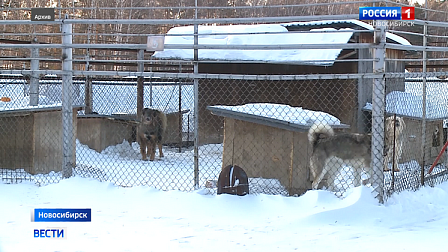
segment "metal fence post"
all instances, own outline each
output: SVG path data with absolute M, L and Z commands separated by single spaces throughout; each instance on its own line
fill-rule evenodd
M 30 100 L 29 105 L 32 106 L 36 106 L 38 105 L 39 93 L 39 75 L 38 73 L 32 72 L 30 78 Z M 30 68 L 32 71 L 36 71 L 39 70 L 39 49 L 40 48 L 34 47 L 32 48 L 31 49 L 31 57 Z M 32 43 L 33 44 L 37 44 L 37 38 L 33 38 Z
M 137 116 L 136 120 L 140 120 L 142 113 L 144 105 L 144 77 L 142 76 L 138 76 L 137 79 L 137 112 L 136 116 Z M 144 61 L 143 63 L 144 57 L 144 50 L 139 50 L 137 56 L 138 63 L 137 64 L 137 71 L 143 73 L 144 71 Z
M 372 162 L 371 166 L 372 172 L 372 185 L 375 191 L 377 200 L 382 203 L 384 199 L 384 185 L 383 162 L 384 132 L 385 94 L 385 57 L 386 49 L 385 51 L 386 39 L 386 26 L 385 22 L 377 22 L 374 32 L 374 43 L 375 45 L 373 54 L 375 58 L 373 62 L 373 73 L 378 74 L 382 74 L 382 77 L 378 78 L 374 78 L 373 82 L 372 103 L 372 148 L 371 152 Z
M 199 149 L 198 122 L 199 109 L 198 104 L 198 80 L 197 76 L 198 72 L 198 25 L 196 22 L 194 25 L 194 60 L 193 65 L 194 69 L 194 183 L 195 189 L 199 189 L 199 152 L 198 147 Z M 198 9 L 197 8 L 197 0 L 195 0 L 195 10 L 194 19 L 197 20 Z
M 421 185 L 424 186 L 424 180 L 425 172 L 424 165 L 425 167 L 426 139 L 426 116 L 427 118 L 426 111 L 426 100 L 427 96 L 426 83 L 427 79 L 425 75 L 423 76 L 422 87 L 422 119 L 421 142 L 421 147 L 420 145 L 421 151 L 422 168 L 421 171 Z M 422 53 L 423 59 L 423 66 L 422 73 L 426 74 L 427 70 L 427 53 L 426 49 L 427 43 L 427 25 L 425 22 L 424 27 L 423 42 L 423 46 L 424 48 Z M 425 19 L 426 17 L 426 9 L 425 11 Z
M 84 111 L 85 109 L 85 114 L 92 114 L 93 110 L 93 102 L 92 83 L 92 79 L 87 73 L 85 80 L 84 93 L 85 91 L 85 106 Z M 86 60 L 85 71 L 88 73 L 88 72 L 90 69 L 89 59 L 89 55 L 85 56 Z
M 93 111 L 92 80 L 90 76 L 88 73 L 90 70 L 90 61 L 89 63 L 90 57 L 90 50 L 88 47 L 86 50 L 86 54 L 85 58 L 86 62 L 85 66 L 85 70 L 87 74 L 85 78 L 85 84 L 84 89 L 85 95 L 84 99 L 85 109 L 84 107 L 85 114 L 91 114 Z M 87 44 L 90 44 L 90 40 L 91 28 L 89 24 L 87 40 Z
M 63 72 L 62 79 L 62 129 L 63 133 L 62 135 L 63 151 L 62 174 L 63 178 L 67 178 L 72 176 L 73 160 L 75 147 L 74 142 L 73 109 L 73 102 L 72 69 L 72 50 L 71 46 L 72 42 L 72 24 L 65 23 L 64 20 L 68 19 L 68 15 L 65 15 L 65 18 L 62 23 L 62 43 L 63 47 L 62 52 L 62 68 Z

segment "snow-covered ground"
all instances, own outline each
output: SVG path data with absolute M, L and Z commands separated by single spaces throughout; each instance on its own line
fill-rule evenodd
M 207 195 L 201 190 L 191 192 L 163 191 L 145 186 L 126 188 L 88 178 L 72 177 L 55 184 L 39 187 L 33 183 L 5 184 L 0 181 L 0 228 L 0 252 L 45 251 L 189 251 L 360 251 L 446 251 L 448 244 L 446 237 L 448 222 L 448 182 L 431 187 L 425 187 L 415 192 L 406 191 L 393 195 L 384 205 L 378 204 L 369 187 L 360 187 L 349 190 L 342 199 L 327 191 L 318 190 L 310 191 L 299 197 L 286 197 L 279 195 L 252 194 L 241 197 L 230 195 Z M 92 208 L 92 221 L 83 223 L 63 222 L 31 222 L 30 212 L 35 208 Z M 62 240 L 43 238 L 34 238 L 33 229 L 57 228 L 66 228 L 66 238 Z
M 35 181 L 42 181 L 40 188 L 35 182 L 24 181 L 10 185 L 7 180 L 0 181 L 0 203 L 0 252 L 35 251 L 198 251 L 206 250 L 221 251 L 327 251 L 330 246 L 333 251 L 377 251 L 380 246 L 388 251 L 413 251 L 418 250 L 445 251 L 448 244 L 445 240 L 446 228 L 448 224 L 448 182 L 422 188 L 415 192 L 407 191 L 393 194 L 383 206 L 374 198 L 370 187 L 352 187 L 340 192 L 340 198 L 330 191 L 318 190 L 310 191 L 299 197 L 286 197 L 282 195 L 268 195 L 265 190 L 275 188 L 275 181 L 252 177 L 250 188 L 252 193 L 245 196 L 217 195 L 202 186 L 207 178 L 216 178 L 221 167 L 222 144 L 208 145 L 200 148 L 200 190 L 193 190 L 193 154 L 191 148 L 179 153 L 176 149 L 164 148 L 165 157 L 153 162 L 140 160 L 138 145 L 125 142 L 107 148 L 99 153 L 77 142 L 77 167 L 74 177 L 61 180 L 58 173 L 34 176 Z M 30 212 L 35 208 L 92 208 L 92 221 L 87 223 L 56 222 L 52 223 L 31 222 Z M 34 229 L 65 228 L 65 240 L 34 238 Z M 414 163 L 400 165 L 401 171 L 396 176 L 413 172 L 419 167 Z M 338 177 L 350 184 L 350 169 L 346 166 Z M 44 184 L 48 177 L 56 177 L 60 182 L 53 184 Z M 386 181 L 391 179 L 386 173 Z
M 90 176 L 105 181 L 110 181 L 120 186 L 129 187 L 139 185 L 146 185 L 165 190 L 171 190 L 173 189 L 190 191 L 194 189 L 194 154 L 192 148 L 185 149 L 179 153 L 177 148 L 164 147 L 164 158 L 159 158 L 158 153 L 154 162 L 141 160 L 141 156 L 138 143 L 134 142 L 130 144 L 126 141 L 115 146 L 111 146 L 99 153 L 81 144 L 77 140 L 77 168 L 75 170 L 79 175 L 86 176 Z M 200 169 L 200 185 L 204 186 L 207 179 L 216 179 L 219 174 L 222 164 L 222 144 L 214 144 L 199 148 L 199 161 L 204 169 Z

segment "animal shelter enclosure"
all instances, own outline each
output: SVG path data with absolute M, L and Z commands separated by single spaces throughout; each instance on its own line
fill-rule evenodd
M 216 12 L 216 9 L 178 7 L 180 16 L 161 18 L 171 12 L 162 12 L 157 8 L 123 9 L 123 16 L 113 19 L 97 18 L 84 8 L 67 8 L 53 21 L 32 22 L 20 16 L 9 17 L 0 21 L 4 30 L 0 43 L 0 177 L 8 183 L 33 181 L 42 186 L 72 176 L 88 177 L 110 182 L 122 187 L 151 186 L 162 190 L 205 191 L 211 194 L 217 193 L 216 182 L 222 168 L 237 164 L 247 173 L 250 193 L 300 195 L 313 188 L 310 164 L 313 151 L 308 135 L 310 127 L 316 123 L 327 123 L 335 130 L 334 135 L 347 134 L 352 138 L 368 136 L 370 165 L 357 174 L 352 161 L 361 159 L 351 147 L 341 146 L 348 158 L 328 157 L 328 164 L 337 165 L 323 177 L 336 183 L 333 189 L 325 185 L 318 188 L 332 191 L 341 197 L 361 180 L 382 201 L 395 192 L 448 181 L 447 156 L 443 147 L 446 141 L 447 98 L 445 36 L 441 35 L 448 26 L 445 21 L 423 21 L 421 16 L 413 21 L 416 28 L 383 26 L 358 20 L 358 13 L 342 13 L 359 7 L 360 3 L 348 3 L 339 15 L 310 13 L 308 5 L 293 4 L 287 8 L 307 15 L 292 16 L 277 6 L 266 7 L 273 12 L 248 7 L 245 12 Z M 157 109 L 167 115 L 167 126 L 162 145 L 164 157 L 155 156 L 155 161 L 143 160 L 136 131 L 144 108 Z M 387 126 L 386 121 L 391 115 L 403 118 L 405 127 Z M 105 15 L 112 10 L 100 7 L 99 11 Z M 252 108 L 250 113 L 239 108 Z M 396 172 L 387 170 L 395 166 Z

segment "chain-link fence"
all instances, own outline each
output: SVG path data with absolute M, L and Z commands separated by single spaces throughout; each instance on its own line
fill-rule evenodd
M 405 84 L 405 89 L 402 91 L 396 91 L 388 93 L 386 97 L 386 111 L 391 115 L 402 118 L 399 124 L 394 126 L 394 130 L 389 133 L 390 140 L 394 134 L 394 140 L 398 143 L 394 153 L 390 151 L 387 153 L 395 155 L 398 161 L 396 165 L 399 172 L 385 174 L 385 186 L 386 191 L 394 192 L 409 189 L 417 189 L 423 184 L 428 185 L 432 185 L 442 181 L 446 181 L 446 152 L 444 148 L 444 144 L 447 140 L 446 136 L 447 100 L 443 94 L 446 90 L 446 82 L 443 75 L 441 78 L 435 77 L 429 77 L 425 80 L 421 78 L 407 78 Z M 385 130 L 388 131 L 388 122 L 387 120 Z
M 285 81 L 226 79 L 199 79 L 198 137 L 199 187 L 214 187 L 222 167 L 233 164 L 242 167 L 249 177 L 251 192 L 290 195 L 299 195 L 312 188 L 326 188 L 340 195 L 353 186 L 362 184 L 370 185 L 371 171 L 365 167 L 370 161 L 371 103 L 367 102 L 358 111 L 358 89 L 356 80 L 290 80 Z M 136 81 L 109 79 L 104 81 L 92 80 L 93 100 L 91 113 L 87 115 L 80 104 L 74 104 L 76 132 L 76 160 L 73 174 L 84 177 L 90 177 L 124 186 L 147 185 L 162 189 L 193 190 L 195 186 L 193 141 L 195 137 L 193 112 L 194 108 L 193 80 L 189 79 L 144 81 L 145 95 L 143 106 L 157 108 L 166 113 L 168 124 L 163 150 L 165 156 L 153 162 L 142 159 L 139 144 L 136 137 L 139 120 L 136 116 Z M 428 171 L 441 151 L 446 139 L 445 113 L 447 100 L 441 95 L 446 85 L 445 79 L 433 78 L 427 79 L 426 136 L 422 136 L 422 78 L 407 78 L 402 89 L 391 91 L 384 97 L 386 106 L 384 148 L 385 170 L 384 177 L 384 190 L 389 192 L 420 188 L 422 182 L 430 185 L 446 179 L 446 156 L 444 152 L 429 176 Z M 2 124 L 2 179 L 7 182 L 34 181 L 40 185 L 57 182 L 61 179 L 61 119 L 60 115 L 61 93 L 60 81 L 40 82 L 39 108 L 28 108 L 27 82 L 19 79 L 3 79 L 3 97 L 10 97 L 11 101 L 3 103 L 1 120 Z M 77 81 L 73 100 L 83 100 L 85 96 L 85 81 Z M 319 183 L 312 185 L 313 180 L 326 170 Z M 312 142 L 310 142 L 309 127 L 316 131 Z M 327 124 L 333 128 L 334 136 L 327 135 Z M 397 122 L 390 124 L 392 118 Z
M 166 136 L 164 136 L 165 152 L 166 158 L 157 162 L 142 161 L 136 136 L 136 131 L 140 120 L 136 115 L 137 94 L 136 90 L 137 82 L 127 79 L 96 78 L 90 80 L 92 91 L 91 113 L 85 114 L 86 80 L 73 81 L 74 121 L 76 136 L 76 157 L 75 174 L 94 177 L 103 181 L 110 181 L 122 186 L 129 186 L 145 184 L 165 189 L 178 189 L 185 190 L 193 188 L 191 177 L 187 170 L 192 166 L 191 150 L 193 143 L 193 91 L 192 80 L 186 79 L 159 80 L 155 81 L 148 79 L 144 82 L 144 106 L 159 109 L 166 114 L 168 124 Z M 39 99 L 39 106 L 29 106 L 29 85 L 25 79 L 3 79 L 2 95 L 11 100 L 2 104 L 2 135 L 5 139 L 2 145 L 2 160 L 10 162 L 2 171 L 2 179 L 12 182 L 20 180 L 34 180 L 40 184 L 54 183 L 60 180 L 61 163 L 57 161 L 61 156 L 61 135 L 56 128 L 61 128 L 62 80 L 55 77 L 51 80 L 40 80 Z M 60 151 L 49 157 L 47 151 Z M 26 163 L 24 156 L 37 163 Z M 170 178 L 174 174 L 180 174 L 178 178 Z M 48 160 L 54 165 L 48 165 Z
M 147 185 L 166 190 L 176 189 L 181 190 L 190 190 L 194 188 L 192 155 L 193 137 L 193 131 L 194 127 L 192 118 L 193 104 L 193 90 L 192 81 L 187 79 L 144 81 L 144 107 L 150 107 L 164 112 L 167 120 L 166 133 L 163 137 L 164 145 L 163 150 L 164 158 L 157 157 L 155 161 L 142 160 L 138 139 L 138 127 L 141 122 L 141 118 L 137 117 L 137 82 L 127 81 L 92 81 L 93 104 L 92 113 L 88 114 L 78 115 L 77 144 L 77 164 L 76 173 L 85 176 L 90 176 L 92 170 L 98 179 L 110 181 L 121 186 Z
M 335 21 L 280 25 L 285 33 L 312 38 L 317 34 L 322 41 L 290 45 L 235 45 L 217 46 L 217 50 L 225 50 L 226 54 L 215 53 L 204 60 L 195 60 L 188 57 L 173 60 L 153 52 L 143 54 L 144 47 L 133 45 L 136 62 L 118 60 L 116 64 L 126 63 L 130 71 L 90 71 L 87 62 L 84 72 L 67 68 L 67 62 L 75 62 L 80 59 L 63 52 L 62 70 L 0 70 L 0 174 L 4 182 L 33 181 L 40 185 L 57 182 L 68 176 L 89 177 L 127 187 L 145 185 L 165 190 L 189 190 L 203 189 L 215 194 L 222 167 L 239 165 L 248 176 L 250 192 L 287 195 L 300 195 L 311 189 L 327 189 L 341 195 L 354 186 L 365 185 L 374 188 L 381 198 L 406 189 L 416 189 L 423 185 L 432 185 L 448 180 L 445 151 L 447 107 L 444 72 L 415 73 L 416 78 L 405 72 L 406 53 L 418 50 L 379 28 L 375 30 L 352 20 Z M 254 55 L 267 50 L 271 55 L 288 50 L 302 53 L 298 61 L 255 60 L 245 61 L 231 55 L 235 51 L 243 56 L 252 50 Z M 155 161 L 144 160 L 141 141 L 155 141 Z M 151 108 L 164 112 L 149 125 L 144 124 L 149 117 L 142 108 Z M 268 32 L 251 30 L 229 41 L 244 41 L 245 37 Z M 207 30 L 203 38 L 211 39 L 214 31 L 221 40 L 226 30 Z M 166 53 L 187 49 L 168 41 Z M 81 45 L 63 44 L 63 49 L 79 49 Z M 209 41 L 198 53 L 214 49 Z M 158 149 L 154 136 L 163 140 L 162 149 Z M 113 65 L 114 59 L 100 61 Z M 184 35 L 192 37 L 187 28 Z
M 326 80 L 312 81 L 308 80 L 286 81 L 257 81 L 208 79 L 200 81 L 199 112 L 199 138 L 201 143 L 223 143 L 223 167 L 230 165 L 236 165 L 245 169 L 249 177 L 255 179 L 252 186 L 257 192 L 268 193 L 280 193 L 288 195 L 300 194 L 309 189 L 309 161 L 311 149 L 308 143 L 308 127 L 314 122 L 327 121 L 341 130 L 345 128 L 350 131 L 348 124 L 356 124 L 356 88 L 354 80 Z

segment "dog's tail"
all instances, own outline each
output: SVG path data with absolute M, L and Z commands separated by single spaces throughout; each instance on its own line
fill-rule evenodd
M 334 132 L 331 126 L 326 123 L 314 123 L 310 128 L 308 134 L 308 139 L 311 145 L 314 146 L 319 139 L 325 138 L 329 137 L 334 136 Z

